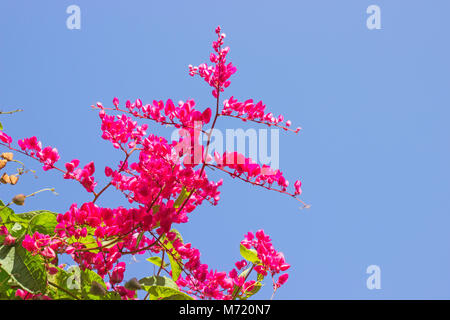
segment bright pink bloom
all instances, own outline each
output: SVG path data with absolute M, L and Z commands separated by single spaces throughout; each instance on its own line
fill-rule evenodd
M 295 190 L 295 195 L 300 195 L 302 193 L 301 186 L 301 181 L 297 180 L 294 184 Z
M 118 107 L 119 105 L 119 100 L 116 96 L 113 100 L 113 103 L 115 107 Z
M 212 113 L 210 108 L 207 108 L 202 114 L 202 119 L 205 124 L 209 123 L 211 118 Z
M 289 275 L 286 273 L 283 274 L 279 276 L 277 284 L 280 286 L 284 284 L 288 279 Z
M 42 256 L 48 259 L 53 259 L 57 256 L 56 255 L 53 249 L 49 247 L 45 247 L 43 251 L 41 253 Z
M 4 235 L 8 235 L 9 233 L 6 227 L 4 226 L 0 226 L 0 236 Z
M 119 283 L 123 281 L 124 274 L 125 270 L 125 266 L 126 266 L 124 262 L 119 262 L 114 269 L 111 276 L 110 282 L 113 284 Z
M 13 245 L 14 245 L 14 244 L 16 240 L 16 238 L 9 234 L 5 237 L 4 241 L 4 245 L 8 246 Z
M 12 143 L 12 138 L 8 135 L 2 131 L 0 131 L 0 140 L 5 143 L 10 144 Z

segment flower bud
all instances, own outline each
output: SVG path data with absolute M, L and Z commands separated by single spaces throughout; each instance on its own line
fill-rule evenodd
M 0 181 L 1 183 L 6 184 L 10 183 L 11 182 L 10 180 L 10 176 L 9 178 L 8 174 L 5 173 L 1 176 Z
M 100 296 L 104 296 L 106 294 L 106 290 L 102 285 L 95 281 L 92 281 L 91 287 L 90 289 L 90 293 L 94 295 Z
M 15 185 L 18 181 L 18 176 L 14 175 L 10 176 L 9 175 L 10 180 L 10 184 L 13 185 Z
M 7 162 L 6 160 L 0 160 L 0 169 L 2 169 L 6 166 Z
M 24 205 L 24 203 L 26 196 L 23 194 L 19 194 L 15 196 L 14 197 L 12 200 L 13 203 L 17 205 Z
M 134 291 L 142 289 L 142 288 L 140 284 L 136 278 L 133 278 L 131 279 L 125 283 L 125 287 L 126 289 Z
M 2 153 L 0 156 L 4 159 L 8 161 L 12 161 L 13 159 L 13 153 L 7 152 L 6 153 Z

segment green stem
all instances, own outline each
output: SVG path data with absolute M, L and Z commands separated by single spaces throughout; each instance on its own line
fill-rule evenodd
M 81 300 L 80 298 L 73 294 L 69 291 L 50 281 L 48 281 L 48 285 L 49 284 L 54 287 L 64 292 L 70 296 L 77 300 Z

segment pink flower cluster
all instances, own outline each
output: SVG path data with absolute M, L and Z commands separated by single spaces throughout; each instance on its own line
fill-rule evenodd
M 93 176 L 95 172 L 95 167 L 94 162 L 90 162 L 86 165 L 85 165 L 83 169 L 77 168 L 80 162 L 78 159 L 73 159 L 72 161 L 65 164 L 66 170 L 67 170 L 64 175 L 64 179 L 73 179 L 79 181 L 86 190 L 88 192 L 94 192 L 94 189 L 97 184 Z
M 216 65 L 212 66 L 209 66 L 205 63 L 195 66 L 189 65 L 189 73 L 192 77 L 197 74 L 205 80 L 210 86 L 214 88 L 212 92 L 213 96 L 217 98 L 219 93 L 224 91 L 230 84 L 229 78 L 237 71 L 236 67 L 231 62 L 226 65 L 226 57 L 229 51 L 229 47 L 222 48 L 226 35 L 221 32 L 221 28 L 217 27 L 215 31 L 218 36 L 218 40 L 213 42 L 213 48 L 215 52 L 210 54 L 210 61 Z
M 31 236 L 27 234 L 22 242 L 22 246 L 27 250 L 34 255 L 39 254 L 46 259 L 51 260 L 56 259 L 56 252 L 58 252 L 63 242 L 56 237 L 46 235 L 36 232 Z
M 18 141 L 18 144 L 22 150 L 26 152 L 31 156 L 38 159 L 42 163 L 44 164 L 43 169 L 45 171 L 54 168 L 54 164 L 58 161 L 60 157 L 56 148 L 53 148 L 48 146 L 42 149 L 42 143 L 34 136 L 32 137 L 23 139 Z
M 140 143 L 145 135 L 148 125 L 144 124 L 142 126 L 138 126 L 136 121 L 132 121 L 132 119 L 128 117 L 124 114 L 116 117 L 107 115 L 102 109 L 99 114 L 102 121 L 101 128 L 102 132 L 102 138 L 111 142 L 116 149 L 127 143 L 129 148 L 133 148 L 135 145 Z M 128 143 L 129 139 L 131 141 Z
M 144 119 L 148 119 L 164 125 L 172 125 L 178 128 L 194 128 L 194 122 L 200 122 L 204 124 L 209 123 L 212 113 L 210 108 L 206 108 L 203 112 L 196 109 L 194 100 L 190 99 L 185 102 L 179 101 L 176 106 L 170 98 L 165 103 L 161 100 L 159 101 L 155 100 L 150 104 L 143 105 L 139 98 L 133 103 L 127 100 L 124 108 L 119 108 L 119 98 L 114 98 L 113 103 L 116 108 L 106 108 L 100 103 L 92 107 L 102 110 L 100 116 L 105 123 L 104 128 L 107 132 L 103 134 L 104 139 L 111 140 L 117 148 L 121 142 L 124 143 L 120 138 L 126 138 L 130 136 L 135 125 L 129 118 L 124 118 L 123 114 L 120 119 L 127 126 L 128 133 L 117 138 L 113 138 L 124 124 L 120 125 L 110 116 L 106 117 L 103 110 L 115 110 L 128 113 L 137 118 Z M 137 127 L 136 134 L 138 135 L 147 129 L 146 124 L 141 127 Z M 109 132 L 108 127 L 112 127 L 113 132 Z
M 250 231 L 245 237 L 245 239 L 241 241 L 241 244 L 248 249 L 255 249 L 261 262 L 262 263 L 255 267 L 256 273 L 266 276 L 268 272 L 273 276 L 278 273 L 283 272 L 289 269 L 290 265 L 286 263 L 284 256 L 281 252 L 277 252 L 273 246 L 270 237 L 265 234 L 263 230 L 259 230 L 254 234 Z M 277 288 L 286 282 L 289 274 L 285 273 L 279 276 L 278 281 L 274 283 L 275 289 Z
M 266 107 L 261 100 L 255 104 L 253 99 L 249 99 L 244 102 L 239 102 L 233 96 L 223 102 L 223 108 L 221 114 L 225 116 L 233 116 L 240 119 L 244 121 L 253 121 L 266 124 L 270 126 L 273 125 L 280 127 L 286 130 L 291 126 L 291 120 L 284 121 L 284 116 L 280 114 L 277 118 L 271 111 L 266 113 L 265 109 Z M 298 128 L 293 131 L 296 133 L 302 129 L 298 127 Z
M 227 167 L 235 171 L 229 172 L 234 176 L 239 177 L 255 184 L 262 185 L 267 184 L 271 186 L 275 181 L 282 190 L 282 191 L 286 191 L 289 183 L 285 178 L 280 170 L 273 170 L 269 165 L 260 165 L 254 162 L 251 158 L 247 158 L 242 154 L 235 152 L 224 152 L 222 156 L 219 153 L 215 152 L 214 157 L 217 164 L 217 167 L 221 169 Z
M 17 289 L 15 295 L 15 296 L 19 297 L 24 300 L 51 300 L 51 298 L 45 295 L 41 294 L 33 294 L 25 290 L 21 289 Z
M 176 283 L 188 293 L 197 295 L 201 299 L 207 298 L 211 299 L 229 300 L 234 298 L 238 295 L 245 296 L 254 289 L 257 282 L 256 280 L 248 280 L 248 276 L 244 274 L 239 275 L 237 270 L 241 270 L 249 264 L 246 260 L 237 261 L 235 264 L 236 268 L 227 273 L 209 269 L 208 265 L 200 263 L 200 253 L 198 249 L 191 247 L 191 243 L 183 244 L 179 238 L 173 239 L 177 236 L 173 233 L 169 232 L 167 236 L 172 242 L 174 249 L 180 261 L 185 259 L 189 261 L 184 263 L 186 276 L 180 276 Z M 263 277 L 267 276 L 268 271 L 272 277 L 289 269 L 290 265 L 286 263 L 283 254 L 274 249 L 269 237 L 265 235 L 263 230 L 259 230 L 256 234 L 255 240 L 253 233 L 249 232 L 241 243 L 249 249 L 255 248 L 261 263 L 253 266 L 254 270 Z M 274 290 L 286 282 L 288 277 L 286 272 L 278 277 L 278 281 L 274 285 Z M 152 250 L 157 252 L 156 248 Z
M 3 245 L 7 246 L 14 245 L 16 241 L 16 238 L 11 235 L 5 226 L 0 226 L 0 236 L 5 236 L 5 238 L 3 242 Z

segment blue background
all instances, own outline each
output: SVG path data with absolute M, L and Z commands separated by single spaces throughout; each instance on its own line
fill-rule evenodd
M 75 1 L 1 1 L 0 9 L 0 108 L 4 111 L 22 107 L 24 112 L 0 117 L 6 132 L 16 139 L 36 135 L 44 144 L 57 147 L 64 162 L 78 157 L 83 164 L 95 159 L 100 185 L 104 185 L 103 166 L 114 166 L 123 156 L 100 138 L 99 118 L 90 106 L 99 100 L 108 106 L 116 95 L 121 100 L 141 98 L 145 104 L 157 99 L 185 100 L 193 97 L 202 109 L 215 104 L 209 88 L 202 80 L 189 78 L 186 65 L 207 62 L 216 25 L 221 25 L 231 48 L 229 58 L 239 68 L 225 96 L 263 100 L 269 109 L 286 117 L 304 129 L 299 135 L 280 132 L 280 166 L 292 183 L 299 177 L 303 182 L 303 199 L 313 207 L 300 211 L 295 200 L 224 177 L 221 203 L 214 208 L 206 204 L 193 213 L 189 223 L 180 227 L 185 240 L 202 250 L 202 261 L 219 270 L 229 270 L 239 257 L 239 242 L 247 231 L 263 228 L 292 265 L 289 282 L 275 294 L 277 299 L 389 299 L 450 298 L 450 203 L 450 152 L 449 148 L 450 48 L 448 40 L 450 2 L 446 1 L 298 1 L 169 1 Z M 17 193 L 30 193 L 44 187 L 55 187 L 60 196 L 47 193 L 28 199 L 22 211 L 45 208 L 64 213 L 72 203 L 92 200 L 79 184 L 62 179 L 56 171 L 45 174 L 36 161 L 20 158 L 37 171 L 37 179 L 29 173 L 15 186 L 2 186 L 1 198 L 6 202 Z M 152 266 L 140 255 L 135 262 L 128 258 L 127 277 L 152 273 Z M 71 3 L 81 7 L 81 30 L 68 30 L 66 9 Z M 371 3 L 381 7 L 381 30 L 368 30 L 366 9 Z M 381 268 L 381 290 L 368 290 L 366 268 L 373 263 Z M 106 206 L 124 203 L 111 189 L 99 203 Z M 237 121 L 223 121 L 218 128 L 254 128 Z M 270 280 L 258 295 L 260 299 L 271 298 Z M 169 136 L 172 130 L 151 124 L 152 132 Z

